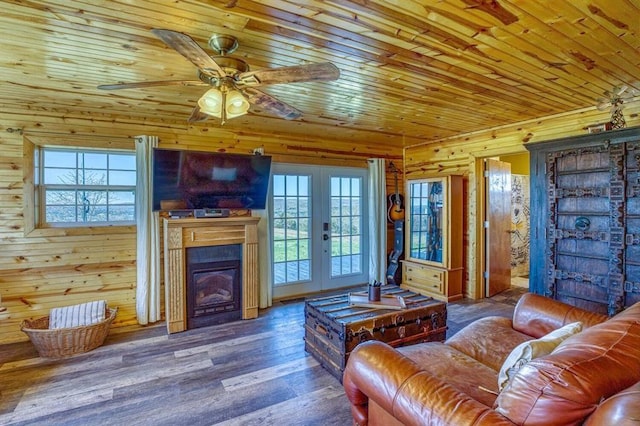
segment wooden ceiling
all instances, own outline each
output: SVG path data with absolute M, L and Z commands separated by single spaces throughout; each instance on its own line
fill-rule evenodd
M 595 106 L 597 98 L 615 85 L 626 84 L 640 90 L 640 0 L 563 0 L 551 1 L 493 0 L 202 0 L 163 1 L 157 0 L 72 1 L 2 0 L 1 29 L 2 40 L 0 90 L 0 108 L 6 112 L 28 109 L 31 113 L 185 126 L 218 128 L 217 119 L 188 125 L 189 114 L 206 87 L 172 86 L 106 91 L 96 89 L 98 84 L 178 79 L 195 80 L 196 67 L 149 32 L 154 28 L 164 28 L 187 33 L 210 53 L 207 41 L 213 33 L 231 34 L 239 39 L 238 55 L 256 69 L 331 61 L 342 71 L 339 81 L 265 86 L 264 91 L 303 111 L 303 117 L 293 121 L 280 119 L 258 110 L 225 123 L 224 128 L 240 132 L 309 135 L 367 143 L 378 141 L 400 145 L 422 139 L 434 139 Z

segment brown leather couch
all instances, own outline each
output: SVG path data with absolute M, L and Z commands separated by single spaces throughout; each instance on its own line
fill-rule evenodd
M 430 342 L 395 349 L 381 342 L 371 341 L 359 345 L 350 356 L 343 377 L 344 388 L 350 401 L 354 424 L 361 425 L 542 425 L 640 425 L 640 302 L 610 319 L 535 294 L 525 294 L 515 308 L 513 318 L 491 317 L 480 319 L 466 327 L 444 343 Z M 583 322 L 583 330 L 564 341 L 550 354 L 531 360 L 520 369 L 505 388 L 498 394 L 498 373 L 504 361 L 515 346 L 525 341 L 539 338 L 556 329 L 577 321 Z

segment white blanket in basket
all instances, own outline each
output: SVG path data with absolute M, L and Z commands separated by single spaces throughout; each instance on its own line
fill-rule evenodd
M 100 300 L 76 305 L 58 308 L 54 308 L 50 311 L 49 322 L 49 329 L 54 329 L 67 328 L 90 325 L 103 321 L 105 319 L 106 305 L 106 300 Z

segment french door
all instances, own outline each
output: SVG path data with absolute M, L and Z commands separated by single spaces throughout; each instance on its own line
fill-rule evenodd
M 367 173 L 366 169 L 275 164 L 272 169 L 270 220 L 271 233 L 273 298 L 281 298 L 361 284 L 368 282 L 368 267 L 367 212 Z

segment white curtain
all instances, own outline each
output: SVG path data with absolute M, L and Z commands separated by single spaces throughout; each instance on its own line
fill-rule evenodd
M 259 307 L 262 309 L 272 306 L 273 295 L 272 286 L 271 271 L 272 253 L 270 245 L 271 237 L 271 231 L 269 221 L 269 212 L 271 208 L 271 201 L 268 197 L 265 210 L 252 210 L 252 215 L 262 218 L 258 224 L 258 246 L 259 288 Z
M 152 211 L 152 148 L 158 147 L 158 138 L 154 136 L 137 136 L 136 141 L 136 168 L 137 172 L 136 189 L 137 256 L 136 310 L 138 322 L 143 325 L 161 320 L 160 303 L 160 261 L 159 222 L 158 213 Z
M 375 280 L 386 284 L 387 235 L 386 183 L 385 164 L 385 159 L 368 159 L 369 191 L 369 245 L 370 249 L 369 268 L 369 281 Z

